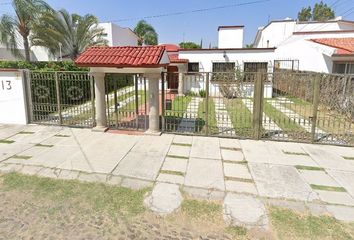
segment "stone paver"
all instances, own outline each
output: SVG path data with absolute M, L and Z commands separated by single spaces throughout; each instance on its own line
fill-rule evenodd
M 236 194 L 228 193 L 225 198 L 223 206 L 224 216 L 225 221 L 231 225 L 245 227 L 250 229 L 253 228 L 259 228 L 268 229 L 268 218 L 266 212 L 265 206 L 260 200 L 250 196 Z
M 347 190 L 350 195 L 354 198 L 354 173 L 341 171 L 329 170 L 328 169 L 328 174 L 334 178 L 337 182 Z
M 354 206 L 354 200 L 348 193 L 344 192 L 326 191 L 320 190 L 316 190 L 321 200 L 327 203 L 334 204 L 339 204 L 343 205 Z
M 0 173 L 4 173 L 19 172 L 23 167 L 22 165 L 16 164 L 1 164 L 0 167 Z
M 354 208 L 350 207 L 342 206 L 336 206 L 330 205 L 326 207 L 329 212 L 337 219 L 341 221 L 352 222 L 354 222 Z
M 61 170 L 59 175 L 58 177 L 59 179 L 70 180 L 74 180 L 78 178 L 79 174 L 79 172 L 77 171 L 65 170 Z
M 211 189 L 215 189 L 224 191 L 225 190 L 223 170 L 222 167 L 222 162 L 213 160 L 205 159 L 191 158 L 189 162 L 185 179 L 185 185 L 188 186 L 203 188 Z
M 123 178 L 122 183 L 121 181 L 121 186 L 123 187 L 130 188 L 136 190 L 138 190 L 151 187 L 153 186 L 153 182 L 144 180 L 129 178 Z
M 245 193 L 257 195 L 258 193 L 254 183 L 237 181 L 226 180 L 225 183 L 226 191 L 241 193 Z
M 188 144 L 192 145 L 193 137 L 191 136 L 175 135 L 173 139 L 173 143 L 182 144 Z
M 178 208 L 179 208 L 182 202 L 182 196 L 180 192 L 179 187 L 178 185 L 163 183 L 157 183 L 153 189 L 152 193 L 144 200 L 144 202 L 147 206 L 149 208 L 153 211 L 157 213 L 162 215 L 171 213 Z
M 223 164 L 224 168 L 224 173 L 226 177 L 230 177 L 246 179 L 252 179 L 252 177 L 250 173 L 249 172 L 247 165 L 243 164 L 225 163 Z
M 208 200 L 223 200 L 225 196 L 225 192 L 223 191 L 212 189 L 205 189 L 192 187 L 184 186 L 183 189 L 184 192 L 193 197 Z
M 58 178 L 59 174 L 60 174 L 60 170 L 58 169 L 46 168 L 42 168 L 37 174 L 38 176 L 50 178 Z
M 30 175 L 36 175 L 42 168 L 43 167 L 33 166 L 24 166 L 19 172 L 23 174 Z
M 166 158 L 162 167 L 162 170 L 173 171 L 175 171 L 185 173 L 187 168 L 188 160 L 186 159 L 172 158 L 166 157 Z
M 311 158 L 317 162 L 320 166 L 328 169 L 337 170 L 350 171 L 354 172 L 354 161 L 351 161 L 345 160 L 334 152 L 332 152 L 322 147 L 317 146 L 313 145 L 305 145 L 304 148 L 306 152 L 310 154 Z
M 221 155 L 223 160 L 228 161 L 240 162 L 244 161 L 244 156 L 242 152 L 243 151 L 238 151 L 227 149 L 221 149 Z
M 120 185 L 122 181 L 122 177 L 113 175 L 109 175 L 107 178 L 107 179 L 106 183 L 110 185 Z
M 312 184 L 326 186 L 340 187 L 340 185 L 331 177 L 325 172 L 323 171 L 314 171 L 304 170 L 300 170 L 300 175 L 304 178 L 307 183 Z
M 171 146 L 168 152 L 168 155 L 175 156 L 187 157 L 188 158 L 190 153 L 191 147 L 186 146 L 172 145 Z
M 155 180 L 161 167 L 165 157 L 159 156 L 150 156 L 142 153 L 134 152 L 129 152 L 113 172 L 114 175 L 120 175 L 130 177 L 143 179 L 148 180 Z
M 184 176 L 177 175 L 171 174 L 160 173 L 157 179 L 157 182 L 164 182 L 169 183 L 182 185 L 184 182 Z
M 224 138 L 220 138 L 219 141 L 220 147 L 223 148 L 233 148 L 240 149 L 241 147 L 240 143 L 238 139 Z
M 313 191 L 309 185 L 302 180 L 298 172 L 294 167 L 286 166 L 282 166 L 266 164 L 260 164 L 250 163 L 249 165 L 251 173 L 256 184 L 258 191 L 261 196 L 276 198 L 282 198 L 299 200 L 306 201 L 312 201 L 318 199 L 317 194 Z
M 219 145 L 219 139 L 217 138 L 197 137 L 193 137 L 193 142 L 190 157 L 195 158 L 213 159 L 217 160 L 221 160 L 221 155 Z
M 106 183 L 107 179 L 108 176 L 106 174 L 90 173 L 80 173 L 78 177 L 78 180 L 86 182 L 97 182 Z

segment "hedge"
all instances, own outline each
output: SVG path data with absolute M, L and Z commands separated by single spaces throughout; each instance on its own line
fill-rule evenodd
M 38 71 L 88 71 L 88 68 L 83 68 L 76 66 L 74 62 L 70 61 L 56 62 L 45 61 L 37 62 L 15 61 L 0 61 L 0 69 L 26 69 Z

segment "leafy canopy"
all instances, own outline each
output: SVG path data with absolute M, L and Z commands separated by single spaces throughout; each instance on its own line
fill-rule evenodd
M 325 21 L 336 18 L 335 17 L 335 13 L 333 9 L 322 1 L 320 3 L 316 3 L 312 10 L 310 6 L 306 8 L 307 7 L 302 8 L 300 12 L 298 14 L 298 20 L 301 21 Z
M 4 44 L 12 53 L 16 57 L 20 58 L 24 58 L 28 61 L 30 61 L 30 48 L 28 38 L 31 33 L 33 29 L 33 25 L 37 22 L 39 18 L 44 12 L 48 12 L 52 11 L 51 7 L 43 0 L 13 0 L 12 4 L 15 14 L 14 16 L 3 14 L 0 19 L 0 43 Z M 21 51 L 21 49 L 24 48 L 25 57 Z
M 140 20 L 134 29 L 135 34 L 138 36 L 138 44 L 139 46 L 146 45 L 157 45 L 158 43 L 158 35 L 154 28 L 144 20 Z
M 58 57 L 61 49 L 63 58 L 69 58 L 74 59 L 87 48 L 91 46 L 108 44 L 107 43 L 103 36 L 105 29 L 98 27 L 98 20 L 95 16 L 88 14 L 84 16 L 81 16 L 77 14 L 70 14 L 65 10 L 59 10 L 61 11 L 47 13 L 43 15 L 34 27 L 34 33 L 31 37 L 32 44 L 35 46 L 39 46 L 46 47 L 52 55 Z
M 200 45 L 193 42 L 182 42 L 178 45 L 182 48 L 185 49 L 198 49 L 202 47 Z

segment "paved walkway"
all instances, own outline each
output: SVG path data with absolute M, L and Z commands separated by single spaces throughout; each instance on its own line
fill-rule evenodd
M 292 200 L 307 206 L 310 210 L 328 212 L 339 218 L 343 218 L 343 214 L 354 209 L 354 148 L 279 142 L 184 136 L 165 134 L 161 136 L 135 136 L 93 132 L 89 129 L 83 129 L 29 125 L 0 125 L 0 172 L 18 171 L 22 173 L 62 179 L 78 179 L 84 181 L 99 181 L 134 188 L 152 186 L 158 182 L 178 185 L 187 193 L 202 198 L 222 200 L 228 194 L 241 194 L 268 201 L 272 199 Z M 229 199 L 248 199 L 243 197 L 229 197 Z M 227 208 L 232 216 L 234 206 Z M 256 200 L 255 205 L 260 205 Z
M 236 135 L 233 124 L 232 124 L 230 116 L 223 101 L 223 98 L 214 97 L 213 99 L 215 106 L 215 111 L 217 126 L 219 130 L 219 134 L 220 133 L 223 135 L 235 136 Z
M 186 112 L 185 112 L 181 121 L 179 125 L 178 124 L 177 132 L 194 133 L 198 116 L 198 112 L 199 104 L 203 99 L 199 97 L 193 97 L 187 108 Z

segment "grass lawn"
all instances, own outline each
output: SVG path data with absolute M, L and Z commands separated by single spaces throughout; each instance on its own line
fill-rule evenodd
M 188 106 L 191 101 L 191 97 L 189 96 L 177 96 L 176 98 L 172 100 L 171 106 L 171 110 L 167 110 L 166 109 L 164 119 L 165 117 L 165 127 L 166 131 L 172 131 L 172 132 L 176 131 L 182 119 L 184 114 L 187 110 Z
M 253 135 L 253 128 L 252 124 L 253 116 L 252 114 L 242 101 L 242 99 L 225 99 L 224 102 L 227 110 L 229 114 L 233 125 L 237 134 L 237 135 L 245 137 L 252 137 Z
M 56 180 L 12 173 L 10 174 L 0 175 L 0 210 L 2 219 L 0 232 L 3 239 L 21 239 L 30 236 L 35 239 L 61 238 L 98 239 L 153 239 L 157 238 L 170 239 L 174 237 L 194 239 L 206 238 L 211 239 L 224 239 L 224 235 L 231 239 L 340 239 L 354 239 L 354 224 L 348 224 L 340 222 L 331 217 L 325 216 L 318 217 L 299 213 L 277 207 L 267 206 L 271 225 L 269 232 L 249 230 L 241 227 L 230 227 L 225 224 L 222 213 L 222 202 L 196 200 L 183 193 L 184 199 L 179 210 L 169 215 L 162 217 L 155 215 L 146 209 L 143 202 L 145 197 L 151 189 L 147 188 L 140 191 L 97 183 L 83 183 L 72 180 Z
M 208 116 L 206 116 L 206 108 L 207 100 L 204 98 L 200 103 L 198 109 L 198 117 L 199 121 L 197 121 L 198 129 L 199 132 L 204 133 L 208 130 L 208 134 L 212 135 L 220 133 L 218 128 L 217 125 L 215 110 L 215 105 L 213 99 L 209 98 L 208 103 Z M 208 129 L 206 129 L 206 122 L 208 119 Z

